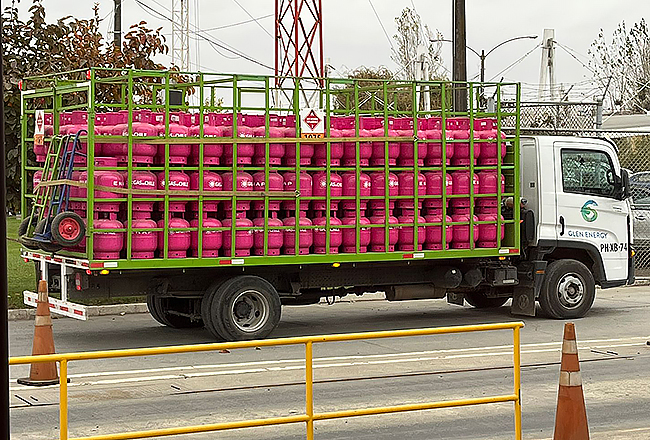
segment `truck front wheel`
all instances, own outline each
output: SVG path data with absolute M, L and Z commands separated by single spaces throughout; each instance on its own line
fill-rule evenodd
M 595 283 L 593 275 L 585 265 L 577 260 L 564 259 L 552 262 L 547 267 L 544 281 L 540 295 L 539 302 L 543 312 L 548 316 L 557 319 L 581 318 L 590 310 L 595 298 Z
M 275 288 L 268 281 L 256 276 L 238 276 L 224 282 L 210 292 L 205 293 L 209 296 L 202 301 L 202 314 L 206 327 L 216 338 L 228 341 L 248 340 L 265 338 L 272 332 L 280 321 L 281 311 L 281 305 L 279 296 Z

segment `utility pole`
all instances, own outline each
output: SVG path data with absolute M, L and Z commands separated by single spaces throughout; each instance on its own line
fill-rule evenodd
M 540 76 L 538 94 L 538 100 L 542 101 L 547 82 L 549 85 L 550 99 L 551 101 L 555 100 L 556 91 L 554 57 L 555 50 L 554 47 L 554 29 L 544 29 L 542 44 L 542 53 L 540 69 Z
M 0 428 L 0 438 L 10 439 L 10 431 L 9 424 L 10 420 L 9 405 L 9 370 L 8 361 L 9 357 L 8 346 L 8 285 L 6 225 L 6 174 L 5 161 L 6 151 L 4 126 L 5 128 L 4 97 L 0 101 L 0 142 L 2 146 L 0 156 L 0 235 L 2 244 L 0 248 L 0 367 Z M 3 46 L 0 46 L 0 84 L 4 84 L 3 79 Z M 1 17 L 0 19 L 0 28 L 4 30 Z
M 113 42 L 115 47 L 121 50 L 121 35 L 122 31 L 121 26 L 121 4 L 122 0 L 114 0 L 114 21 Z
M 453 57 L 453 81 L 461 83 L 453 85 L 454 92 L 453 110 L 462 112 L 467 111 L 467 87 L 466 50 L 466 27 L 465 0 L 454 0 L 453 17 L 454 37 L 453 42 L 454 46 Z

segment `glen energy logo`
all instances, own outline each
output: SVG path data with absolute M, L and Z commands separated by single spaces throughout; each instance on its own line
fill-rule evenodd
M 593 222 L 598 218 L 598 214 L 595 208 L 599 205 L 593 200 L 588 200 L 582 207 L 580 211 L 584 220 L 588 222 Z

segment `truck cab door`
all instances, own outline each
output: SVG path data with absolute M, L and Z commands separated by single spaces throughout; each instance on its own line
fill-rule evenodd
M 595 269 L 594 277 L 603 284 L 615 281 L 626 280 L 628 276 L 629 235 L 628 222 L 629 211 L 627 201 L 621 200 L 620 187 L 621 170 L 615 151 L 605 142 L 587 142 L 583 140 L 574 142 L 569 141 L 555 142 L 554 147 L 557 217 L 557 238 L 559 247 L 585 249 L 594 257 L 599 256 Z

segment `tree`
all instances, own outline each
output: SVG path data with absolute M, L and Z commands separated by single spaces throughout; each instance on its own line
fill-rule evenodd
M 624 22 L 621 22 L 614 32 L 610 42 L 606 38 L 602 29 L 592 44 L 589 52 L 592 58 L 590 63 L 603 87 L 607 87 L 606 97 L 612 110 L 637 112 L 650 110 L 650 34 L 646 21 L 642 18 L 640 22 L 634 24 L 629 30 Z
M 441 56 L 441 42 L 432 40 L 441 39 L 442 35 L 438 31 L 434 34 L 427 25 L 423 25 L 419 14 L 407 6 L 396 19 L 397 33 L 393 36 L 396 46 L 391 53 L 391 59 L 401 67 L 396 76 L 406 80 L 446 80 L 443 70 L 443 64 Z M 420 76 L 417 71 L 424 67 L 424 76 Z
M 35 0 L 29 9 L 30 17 L 26 22 L 20 21 L 16 8 L 8 7 L 4 9 L 2 17 L 2 42 L 4 50 L 3 66 L 4 72 L 3 96 L 5 108 L 6 131 L 5 136 L 5 152 L 7 160 L 7 193 L 8 209 L 16 211 L 20 204 L 20 123 L 21 111 L 19 83 L 24 78 L 29 76 L 97 67 L 132 68 L 156 70 L 165 69 L 163 65 L 152 60 L 156 55 L 168 53 L 168 49 L 160 28 L 155 30 L 148 28 L 146 22 L 142 21 L 132 26 L 124 37 L 122 47 L 118 48 L 111 43 L 104 42 L 99 27 L 100 20 L 98 5 L 94 5 L 94 17 L 88 20 L 82 20 L 67 16 L 50 23 L 46 22 L 46 12 L 41 0 Z M 32 154 L 28 155 L 29 165 L 34 165 Z M 109 88 L 106 93 L 111 93 Z

